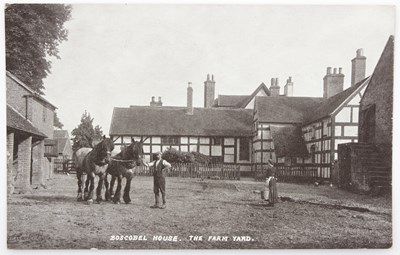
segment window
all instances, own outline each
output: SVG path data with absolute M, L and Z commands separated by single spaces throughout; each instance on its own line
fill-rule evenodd
M 222 139 L 218 137 L 216 138 L 212 138 L 212 145 L 221 145 L 222 143 Z
M 248 161 L 249 159 L 249 139 L 247 138 L 240 138 L 239 141 L 239 160 L 244 160 Z
M 175 144 L 173 145 L 180 144 L 180 137 L 176 137 L 168 136 L 166 137 L 162 137 L 162 144 L 166 144 L 170 145 Z

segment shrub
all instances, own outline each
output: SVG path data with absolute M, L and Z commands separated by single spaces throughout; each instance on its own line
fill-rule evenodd
M 201 163 L 206 164 L 210 162 L 210 157 L 207 156 L 201 153 L 195 152 L 182 152 L 172 148 L 170 148 L 163 152 L 162 158 L 166 160 L 171 163 Z

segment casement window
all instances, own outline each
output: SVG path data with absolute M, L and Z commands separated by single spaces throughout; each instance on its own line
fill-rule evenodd
M 211 144 L 214 145 L 221 145 L 222 143 L 222 138 L 218 137 L 214 138 L 211 139 Z

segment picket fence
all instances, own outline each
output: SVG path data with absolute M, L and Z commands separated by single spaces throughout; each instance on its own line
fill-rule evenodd
M 194 178 L 215 179 L 219 179 L 240 180 L 240 165 L 222 164 L 208 164 L 186 163 L 173 163 L 171 168 L 166 175 L 169 177 L 183 177 Z M 60 160 L 56 160 L 54 164 L 54 171 L 60 173 L 75 173 L 75 171 L 72 160 L 64 161 Z M 133 169 L 135 176 L 153 176 L 154 167 L 138 166 Z

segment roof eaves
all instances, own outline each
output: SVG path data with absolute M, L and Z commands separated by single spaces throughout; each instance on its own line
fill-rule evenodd
M 371 80 L 371 76 L 369 76 L 360 84 L 358 88 L 353 91 L 348 97 L 344 99 L 340 105 L 330 113 L 329 114 L 328 116 L 331 116 L 337 113 L 342 107 L 344 105 L 348 102 L 350 98 L 352 98 L 355 94 L 360 93 L 358 92 L 367 85 L 368 85 L 370 80 Z

